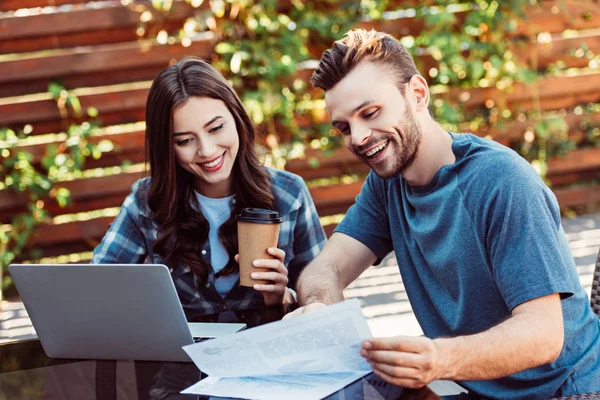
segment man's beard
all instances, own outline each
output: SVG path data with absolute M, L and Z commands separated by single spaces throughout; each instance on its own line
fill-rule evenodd
M 406 118 L 406 122 L 402 130 L 390 135 L 373 137 L 363 146 L 353 148 L 353 152 L 358 156 L 361 161 L 369 166 L 377 176 L 383 179 L 401 175 L 412 165 L 417 157 L 422 137 L 422 131 L 418 125 L 413 113 L 407 107 Z M 396 148 L 385 149 L 384 151 L 396 151 L 396 154 L 386 154 L 384 162 L 379 167 L 371 164 L 366 156 L 360 154 L 365 150 L 372 147 L 378 143 L 382 142 L 383 139 L 388 141 L 387 147 L 394 145 Z

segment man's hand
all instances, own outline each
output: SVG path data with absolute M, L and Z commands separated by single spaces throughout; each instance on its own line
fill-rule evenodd
M 443 369 L 438 348 L 432 339 L 424 337 L 397 336 L 386 338 L 373 338 L 365 340 L 361 349 L 361 354 L 370 364 L 376 374 L 388 383 L 408 388 L 417 389 L 425 386 L 442 375 Z
M 290 313 L 285 315 L 282 319 L 292 318 L 300 315 L 306 313 L 314 311 L 327 307 L 327 305 L 323 303 L 312 303 L 302 307 L 301 307 Z

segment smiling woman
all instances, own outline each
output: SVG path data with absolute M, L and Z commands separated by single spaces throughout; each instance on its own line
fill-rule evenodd
M 100 244 L 94 251 L 93 263 L 138 263 L 144 261 L 168 265 L 188 320 L 218 315 L 223 311 L 236 311 L 295 301 L 292 289 L 300 272 L 317 254 L 324 245 L 325 236 L 306 185 L 301 178 L 290 173 L 265 167 L 259 163 L 254 146 L 255 130 L 240 100 L 227 81 L 217 70 L 202 60 L 189 57 L 163 70 L 154 81 L 149 93 L 146 110 L 146 155 L 152 175 L 135 183 L 119 214 Z M 248 207 L 276 210 L 283 219 L 277 247 L 267 251 L 272 258 L 257 261 L 269 272 L 261 272 L 252 278 L 269 282 L 248 288 L 239 285 L 239 266 L 235 258 L 238 246 L 235 216 Z
M 194 189 L 205 196 L 216 198 L 225 197 L 232 194 L 232 171 L 239 146 L 239 140 L 234 118 L 222 101 L 210 98 L 193 96 L 173 111 L 173 134 L 174 148 L 177 161 L 181 167 L 192 174 Z

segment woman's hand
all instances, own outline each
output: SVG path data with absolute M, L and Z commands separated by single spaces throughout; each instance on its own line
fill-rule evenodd
M 253 272 L 251 275 L 252 279 L 270 281 L 270 284 L 254 284 L 253 288 L 261 292 L 267 306 L 279 304 L 291 303 L 295 301 L 291 293 L 287 290 L 288 278 L 288 271 L 283 263 L 285 256 L 285 252 L 277 248 L 268 248 L 267 252 L 275 258 L 271 259 L 258 259 L 253 261 L 253 266 L 265 269 L 269 269 L 271 271 L 259 272 Z M 239 254 L 235 256 L 235 260 L 239 263 Z

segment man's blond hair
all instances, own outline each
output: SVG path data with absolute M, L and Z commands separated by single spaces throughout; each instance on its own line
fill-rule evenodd
M 412 56 L 407 51 L 405 47 L 396 39 L 389 34 L 372 30 L 356 29 L 346 33 L 343 39 L 336 41 L 331 49 L 326 50 L 311 78 L 312 85 L 326 91 L 330 90 L 358 65 L 363 62 L 367 61 L 387 67 L 395 77 L 402 94 L 405 95 L 404 84 L 414 75 L 420 75 Z

